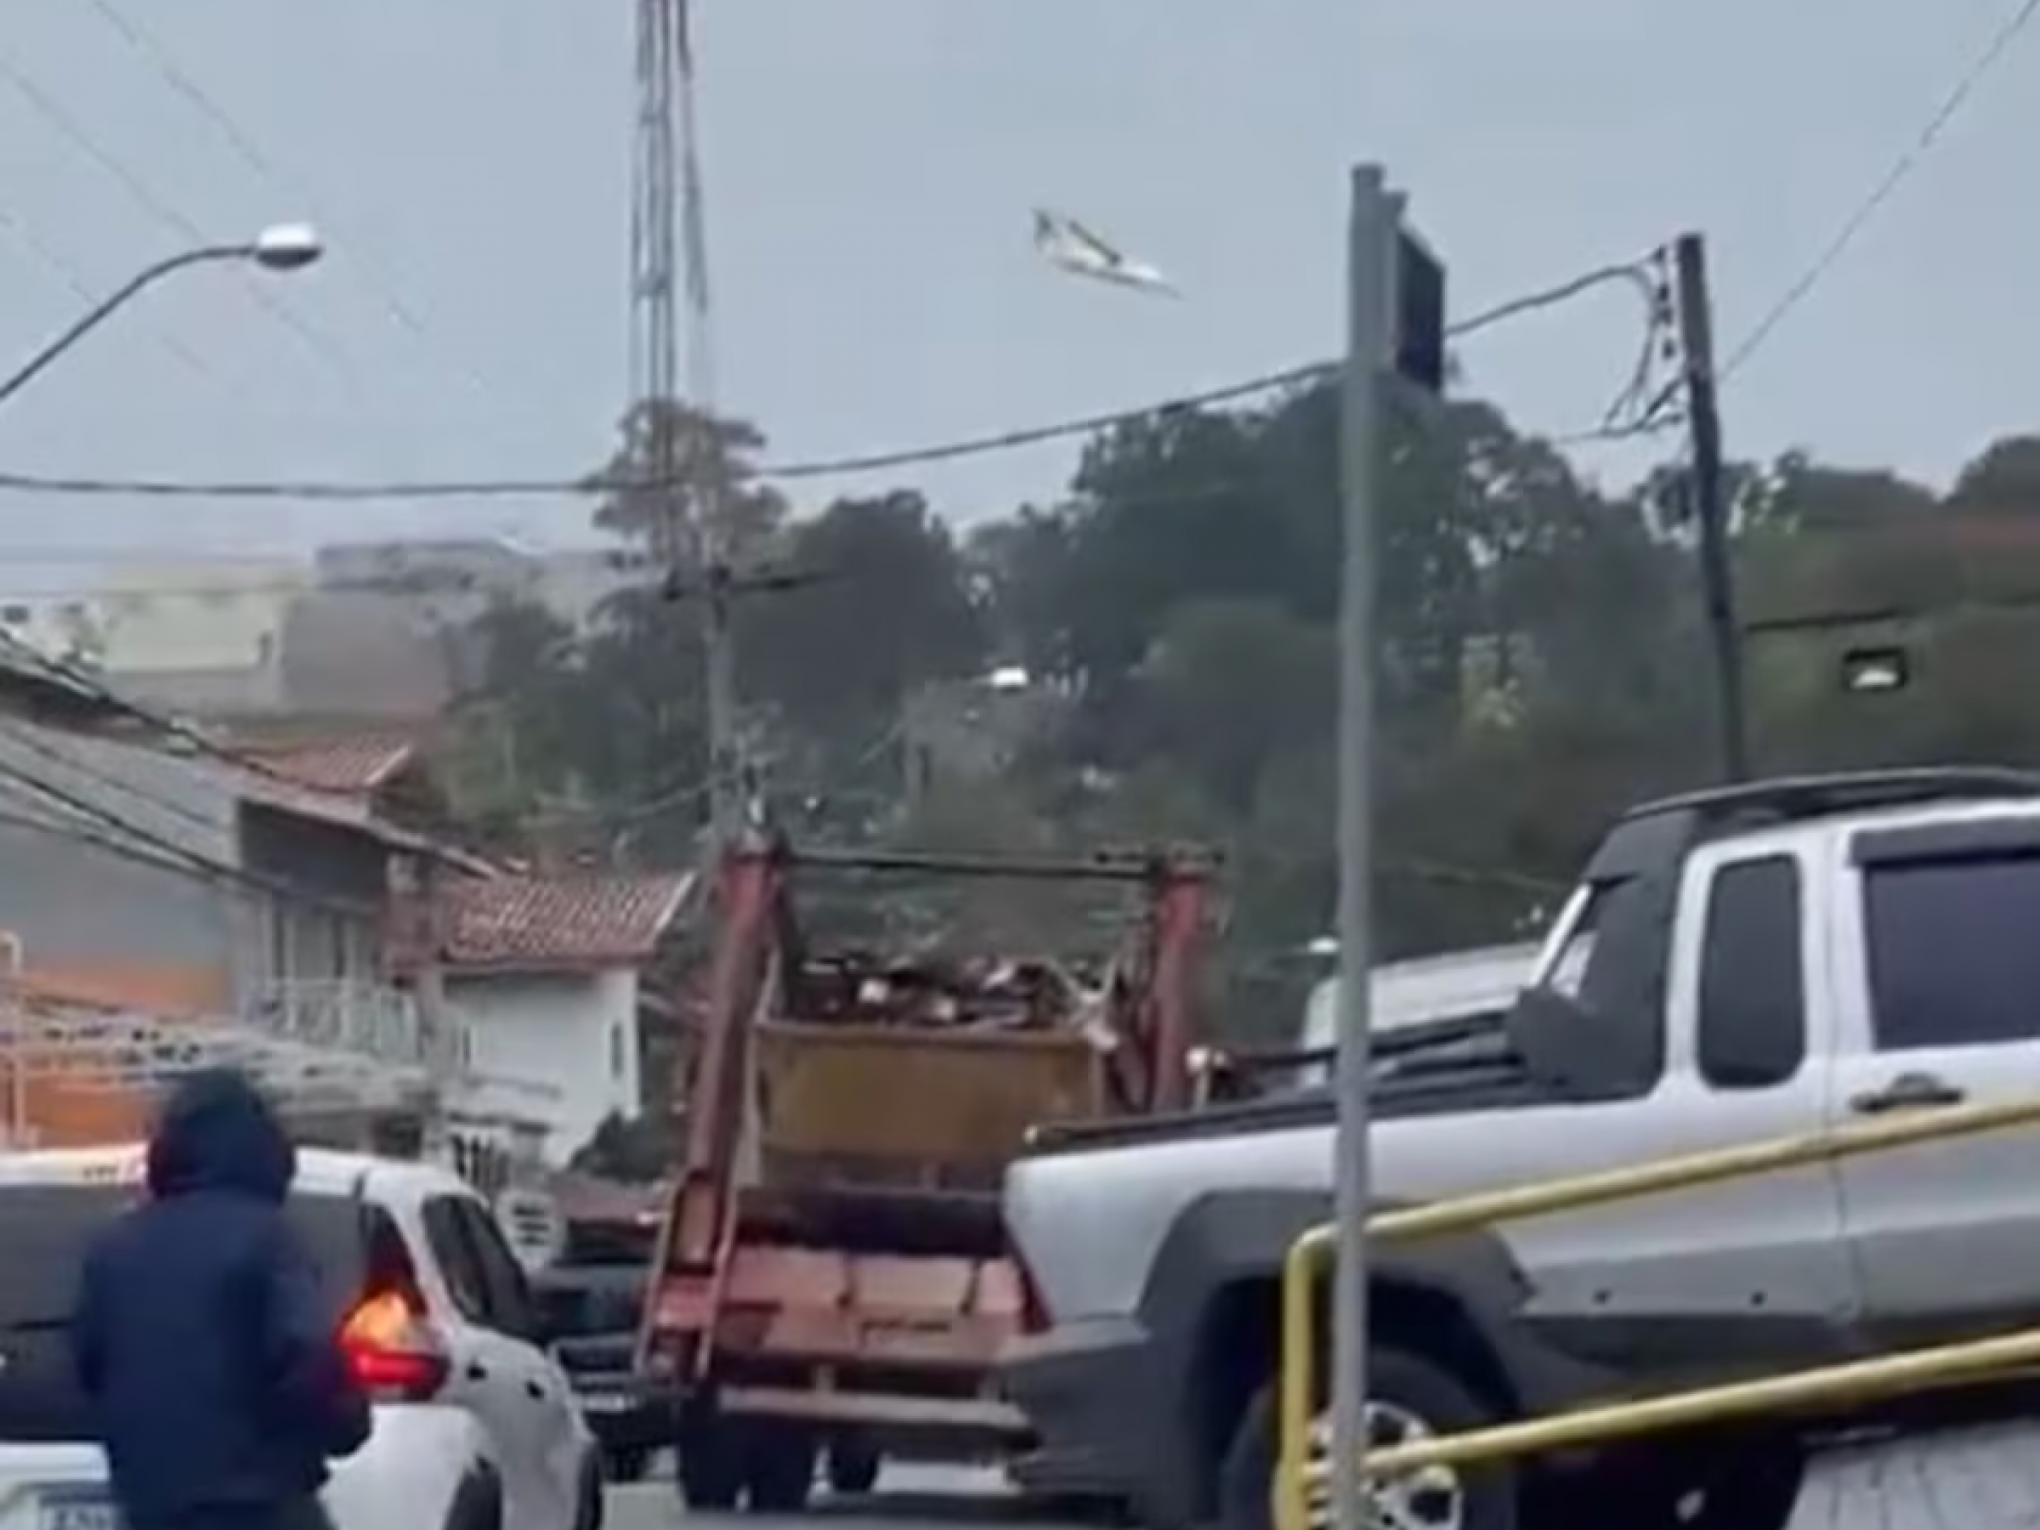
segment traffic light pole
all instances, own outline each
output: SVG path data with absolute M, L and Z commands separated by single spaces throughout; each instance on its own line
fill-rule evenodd
M 1387 191 L 1381 167 L 1363 164 L 1352 172 L 1348 259 L 1348 330 L 1340 440 L 1343 540 L 1340 646 L 1337 936 L 1340 978 L 1337 995 L 1335 1216 L 1338 1233 L 1334 1271 L 1331 1457 L 1329 1461 L 1334 1530 L 1369 1530 L 1362 1459 L 1366 1438 L 1368 1287 L 1365 1228 L 1371 1189 L 1368 1147 L 1373 846 L 1372 837 L 1377 506 L 1383 457 L 1382 396 L 1395 343 L 1395 285 L 1403 198 Z
M 1675 241 L 1677 305 L 1691 446 L 1691 482 L 1699 534 L 1704 600 L 1717 684 L 1717 715 L 1722 775 L 1730 782 L 1746 780 L 1750 772 L 1742 640 L 1737 618 L 1716 388 L 1709 289 L 1703 236 L 1688 232 Z

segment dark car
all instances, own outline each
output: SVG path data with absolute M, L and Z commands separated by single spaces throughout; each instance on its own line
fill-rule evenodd
M 629 1481 L 642 1477 L 653 1454 L 671 1445 L 675 1437 L 677 1399 L 672 1387 L 636 1374 L 634 1354 L 654 1235 L 651 1228 L 576 1225 L 570 1229 L 563 1257 L 531 1278 L 547 1340 L 572 1384 L 579 1409 L 603 1451 L 611 1481 Z

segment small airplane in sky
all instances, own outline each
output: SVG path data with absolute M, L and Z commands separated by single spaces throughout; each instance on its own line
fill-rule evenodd
M 1034 242 L 1038 254 L 1068 273 L 1156 294 L 1180 297 L 1182 293 L 1154 266 L 1134 259 L 1110 244 L 1072 217 L 1038 208 L 1034 214 Z

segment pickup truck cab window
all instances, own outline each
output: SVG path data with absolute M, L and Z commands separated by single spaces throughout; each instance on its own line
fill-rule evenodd
M 2040 855 L 2028 853 L 1985 858 L 1880 862 L 1865 867 L 1863 900 L 1868 950 L 1871 1032 L 1879 1052 L 1962 1046 L 1985 1047 L 2040 1037 Z
M 1780 854 L 1721 865 L 1707 891 L 1699 970 L 1696 1059 L 1702 1080 L 1719 1090 L 1768 1088 L 1797 1076 L 1808 1054 L 1799 866 L 1792 856 Z
M 1641 899 L 1641 886 L 1633 878 L 1590 884 L 1563 910 L 1554 939 L 1531 986 L 1546 988 L 1591 1009 L 1609 988 L 1610 963 L 1596 959 L 1602 933 L 1617 925 Z

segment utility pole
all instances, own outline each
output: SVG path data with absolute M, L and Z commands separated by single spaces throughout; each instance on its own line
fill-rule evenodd
M 0 1020 L 4 1020 L 8 1038 L 7 1059 L 9 1104 L 6 1136 L 0 1136 L 0 1146 L 21 1150 L 35 1146 L 35 1134 L 30 1125 L 30 1091 L 28 1075 L 32 1052 L 22 990 L 24 951 L 22 937 L 11 931 L 0 931 L 0 948 L 5 950 L 5 967 L 0 969 L 0 995 L 4 995 L 4 1006 L 0 1006 Z
M 742 754 L 735 681 L 735 659 L 730 606 L 734 581 L 730 567 L 722 554 L 718 539 L 711 535 L 703 539 L 711 544 L 705 563 L 706 708 L 710 740 L 710 789 L 711 823 L 715 844 L 728 845 L 741 829 L 749 784 Z
M 1339 862 L 1337 923 L 1340 969 L 1337 1012 L 1335 1209 L 1337 1240 L 1333 1298 L 1332 1417 L 1330 1472 L 1334 1530 L 1369 1530 L 1362 1456 L 1366 1438 L 1368 1277 L 1365 1230 L 1370 1198 L 1369 1129 L 1372 843 L 1377 505 L 1383 456 L 1381 399 L 1396 346 L 1396 266 L 1401 245 L 1402 197 L 1388 192 L 1381 167 L 1362 164 L 1352 172 L 1348 259 L 1348 329 L 1340 435 L 1343 535 L 1340 647 L 1338 842 Z
M 1736 611 L 1714 362 L 1711 309 L 1703 235 L 1688 232 L 1675 241 L 1678 322 L 1690 435 L 1692 509 L 1698 524 L 1703 595 L 1716 676 L 1718 733 L 1722 775 L 1730 782 L 1746 780 L 1749 770 L 1743 653 Z

